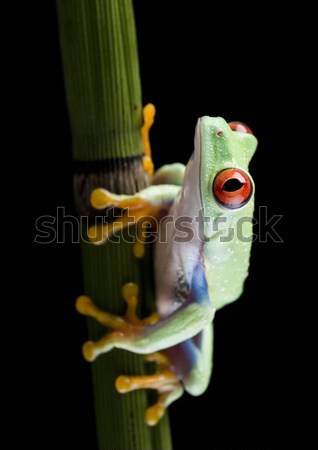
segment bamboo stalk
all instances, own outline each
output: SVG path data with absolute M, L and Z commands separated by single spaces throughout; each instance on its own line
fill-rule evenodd
M 142 168 L 142 157 L 143 151 L 140 133 L 142 118 L 141 92 L 134 20 L 131 0 L 57 0 L 57 5 L 67 100 L 73 141 L 73 153 L 77 169 L 75 176 L 75 194 L 79 213 L 92 215 L 89 203 L 89 194 L 95 187 L 104 187 L 118 193 L 133 193 L 147 185 L 148 179 Z M 92 365 L 96 418 L 99 450 L 168 450 L 172 448 L 167 416 L 154 429 L 145 426 L 144 417 L 147 401 L 145 390 L 120 396 L 115 390 L 114 381 L 119 374 L 136 374 L 146 373 L 142 357 L 121 350 L 114 350 L 108 354 L 100 356 Z M 139 283 L 142 296 L 142 309 L 146 312 L 152 299 L 150 257 L 149 252 L 143 261 L 137 261 L 132 254 L 132 245 L 121 240 L 119 244 L 111 243 L 98 247 L 82 243 L 82 256 L 85 292 L 103 310 L 122 315 L 124 311 L 124 303 L 121 297 L 121 287 L 127 280 Z M 96 341 L 106 331 L 93 320 L 88 320 L 88 338 Z

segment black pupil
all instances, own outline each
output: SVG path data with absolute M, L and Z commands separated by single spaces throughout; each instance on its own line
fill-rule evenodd
M 232 178 L 228 180 L 227 180 L 222 187 L 222 190 L 228 192 L 234 192 L 240 189 L 243 185 L 243 183 L 237 179 L 236 178 Z

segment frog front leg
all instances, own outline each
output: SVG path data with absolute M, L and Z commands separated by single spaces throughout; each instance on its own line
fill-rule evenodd
M 184 341 L 177 345 L 163 351 L 170 361 L 173 361 L 174 371 L 182 382 L 185 389 L 188 393 L 194 396 L 201 395 L 207 388 L 211 377 L 212 367 L 213 345 L 213 322 L 206 325 L 200 333 L 187 340 Z M 191 285 L 192 284 L 190 296 L 196 303 L 201 304 L 209 297 L 204 266 L 200 263 L 194 268 Z M 210 302 L 210 307 L 213 308 Z
M 144 253 L 143 242 L 144 241 L 143 224 L 145 222 L 153 221 L 160 216 L 163 211 L 168 211 L 180 191 L 180 186 L 174 185 L 167 184 L 161 185 L 150 186 L 133 195 L 118 195 L 101 188 L 93 190 L 91 197 L 91 203 L 94 208 L 101 210 L 111 206 L 125 210 L 124 216 L 118 218 L 113 222 L 100 225 L 95 225 L 89 228 L 88 233 L 88 238 L 93 244 L 98 245 L 105 243 L 109 237 L 117 231 L 133 225 L 137 225 L 137 239 L 134 246 L 134 252 L 136 257 L 143 257 Z

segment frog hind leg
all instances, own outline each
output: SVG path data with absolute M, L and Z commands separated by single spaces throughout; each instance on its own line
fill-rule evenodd
M 127 305 L 127 309 L 124 317 L 122 317 L 107 313 L 99 309 L 88 296 L 81 296 L 77 299 L 76 306 L 77 310 L 82 314 L 95 318 L 98 322 L 110 329 L 98 342 L 87 341 L 83 346 L 83 355 L 86 360 L 93 361 L 100 354 L 110 350 L 115 342 L 123 336 L 133 334 L 143 328 L 158 322 L 159 318 L 158 314 L 154 313 L 144 319 L 140 319 L 136 314 L 138 294 L 138 286 L 134 283 L 126 283 L 123 287 L 122 293 Z M 162 353 L 157 352 L 145 356 L 145 360 L 156 363 L 156 372 L 151 375 L 132 376 L 122 375 L 117 378 L 115 384 L 117 391 L 121 393 L 127 393 L 139 389 L 155 389 L 158 393 L 158 399 L 156 403 L 148 408 L 145 415 L 146 423 L 150 426 L 155 426 L 163 416 L 166 409 L 169 405 L 183 394 L 183 388 L 177 376 L 170 368 L 170 364 L 168 358 Z
M 213 325 L 209 324 L 199 335 L 190 340 L 193 347 L 192 350 L 195 355 L 193 359 L 193 364 L 191 368 L 183 378 L 182 380 L 186 391 L 193 396 L 198 396 L 204 393 L 208 386 L 211 377 L 212 369 L 213 347 Z M 199 346 L 196 341 L 197 339 L 200 341 Z
M 173 371 L 181 382 L 185 391 L 194 396 L 198 396 L 204 393 L 208 386 L 211 376 L 212 371 L 213 335 L 213 329 L 211 323 L 207 327 L 194 337 L 174 346 L 164 350 L 164 353 L 168 359 L 168 360 L 173 361 Z
M 196 396 L 201 395 L 206 389 L 209 383 L 212 371 L 213 335 L 213 327 L 212 323 L 208 323 L 197 335 L 165 350 L 165 353 L 170 360 L 173 361 L 175 374 L 181 379 L 185 389 L 190 394 Z M 209 304 L 212 306 L 210 301 L 204 268 L 201 264 L 197 264 L 193 272 L 190 292 L 189 297 L 191 302 L 202 305 Z
M 200 395 L 206 390 L 209 383 L 212 371 L 213 343 L 213 324 L 209 323 L 195 336 L 187 341 L 188 349 L 188 353 L 191 354 L 191 366 L 182 377 L 185 388 L 188 393 L 195 396 Z M 213 307 L 208 291 L 208 286 L 205 271 L 202 264 L 197 264 L 194 270 L 191 285 L 192 283 L 190 295 L 191 300 L 199 304 L 209 303 Z
M 156 353 L 145 355 L 145 360 L 156 364 L 156 371 L 153 375 L 132 376 L 122 375 L 117 378 L 115 384 L 117 391 L 121 393 L 126 393 L 140 389 L 155 389 L 158 393 L 158 398 L 156 403 L 146 409 L 145 420 L 148 426 L 155 426 L 163 416 L 167 407 L 174 401 L 181 397 L 184 391 L 183 387 L 175 374 L 170 368 L 170 364 L 168 359 L 162 352 L 156 352 Z

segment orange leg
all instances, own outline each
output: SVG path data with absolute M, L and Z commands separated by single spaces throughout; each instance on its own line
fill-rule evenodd
M 134 325 L 141 326 L 143 327 L 149 325 L 156 324 L 159 320 L 159 314 L 155 312 L 149 316 L 143 319 L 138 319 L 136 312 L 138 300 L 138 292 L 139 292 L 137 284 L 133 283 L 127 283 L 123 286 L 122 293 L 123 297 L 127 304 L 127 308 L 125 316 L 126 321 Z
M 93 361 L 101 354 L 110 351 L 120 339 L 126 339 L 142 331 L 145 326 L 156 323 L 159 319 L 159 315 L 155 313 L 144 319 L 140 319 L 136 313 L 138 298 L 138 286 L 133 283 L 128 283 L 123 286 L 122 294 L 127 304 L 127 308 L 125 316 L 121 317 L 101 311 L 87 296 L 79 296 L 76 302 L 76 309 L 82 314 L 95 318 L 99 323 L 112 330 L 96 342 L 88 341 L 83 346 L 83 356 L 88 361 Z M 117 378 L 115 385 L 118 392 L 125 393 L 140 389 L 156 389 L 158 392 L 158 399 L 156 403 L 147 409 L 145 417 L 146 423 L 150 426 L 156 425 L 163 415 L 168 405 L 181 396 L 183 392 L 183 388 L 175 374 L 171 371 L 169 360 L 161 353 L 155 353 L 145 356 L 146 361 L 156 363 L 156 371 L 153 375 L 130 376 L 122 375 Z
M 104 209 L 108 207 L 112 206 L 123 209 L 127 208 L 132 211 L 144 209 L 150 204 L 144 199 L 137 195 L 118 195 L 111 192 L 107 190 L 102 188 L 98 188 L 93 191 L 91 195 L 90 201 L 92 206 L 96 209 Z
M 76 302 L 76 308 L 79 313 L 93 318 L 106 327 L 115 330 L 108 333 L 97 342 L 88 341 L 83 346 L 83 355 L 86 360 L 92 362 L 99 354 L 104 353 L 112 349 L 115 342 L 117 342 L 123 337 L 137 333 L 142 329 L 142 323 L 130 322 L 121 317 L 102 311 L 93 303 L 89 297 L 85 296 L 79 296 Z M 136 286 L 132 282 L 128 285 Z M 136 291 L 136 288 L 131 288 L 131 290 Z
M 144 356 L 147 361 L 155 362 L 157 366 L 156 373 L 151 375 L 131 376 L 122 375 L 117 378 L 115 384 L 117 391 L 121 393 L 126 393 L 140 389 L 154 389 L 158 391 L 158 398 L 157 402 L 146 410 L 145 419 L 147 424 L 150 426 L 156 425 L 163 416 L 166 409 L 169 405 L 183 394 L 183 388 L 177 377 L 169 368 L 170 364 L 167 358 L 160 352 Z
M 149 221 L 153 217 L 159 216 L 160 210 L 160 205 L 147 200 L 143 194 L 129 195 L 117 195 L 99 187 L 93 191 L 91 195 L 91 204 L 96 209 L 103 209 L 112 206 L 128 210 L 126 214 L 111 223 L 100 225 L 95 225 L 89 228 L 88 233 L 89 240 L 96 245 L 103 244 L 116 232 L 133 225 L 137 225 L 137 238 L 134 245 L 134 253 L 136 257 L 141 258 L 144 256 L 144 248 L 146 236 L 144 227 L 144 223 Z
M 136 224 L 140 218 L 142 218 L 146 214 L 148 210 L 145 206 L 145 209 L 135 210 L 128 210 L 128 213 L 119 218 L 113 222 L 107 224 L 99 225 L 94 225 L 88 229 L 88 237 L 91 242 L 96 245 L 100 245 L 106 242 L 109 237 L 118 231 L 128 227 Z

